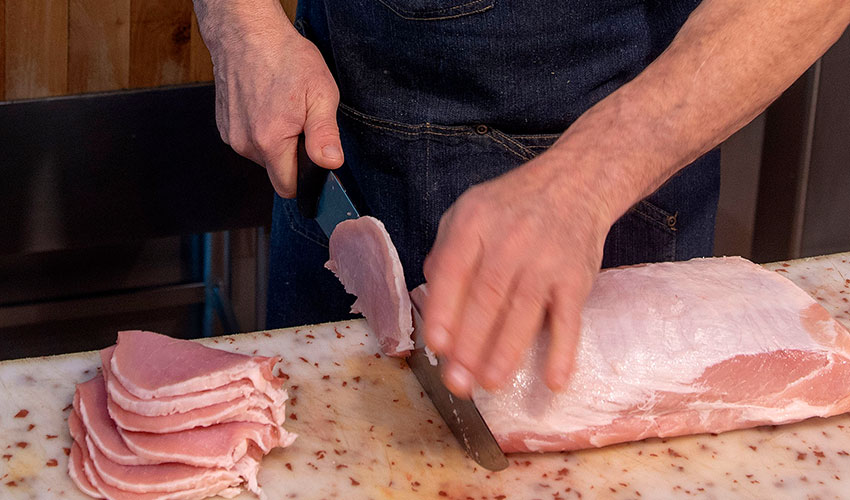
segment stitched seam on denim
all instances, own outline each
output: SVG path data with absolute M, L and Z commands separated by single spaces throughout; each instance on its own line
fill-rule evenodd
M 636 206 L 632 208 L 631 207 L 630 212 L 637 214 L 646 221 L 658 226 L 658 228 L 662 229 L 666 232 L 672 234 L 676 233 L 667 225 L 666 220 L 666 215 L 664 223 L 657 218 L 652 215 L 641 210 Z
M 429 123 L 421 124 L 408 124 L 374 117 L 356 110 L 344 104 L 340 103 L 339 110 L 349 117 L 371 127 L 382 129 L 409 135 L 427 134 L 447 136 L 459 136 L 470 135 L 474 133 L 469 127 L 459 126 L 449 126 L 437 125 Z M 382 126 L 375 124 L 382 124 Z
M 510 134 L 510 136 L 516 139 L 556 139 L 558 138 L 563 134 Z
M 310 241 L 319 245 L 325 248 L 328 248 L 328 244 L 325 243 L 312 234 L 312 232 L 306 229 L 302 229 L 301 227 L 297 227 L 295 223 L 294 215 L 289 207 L 287 205 L 286 210 L 287 214 L 286 214 L 289 225 L 291 230 L 296 233 Z
M 537 155 L 532 151 L 527 148 L 523 145 L 500 131 L 492 129 L 493 135 L 498 135 L 499 137 L 515 146 L 517 149 L 521 151 L 528 156 L 527 160 L 532 158 Z
M 492 7 L 492 0 L 473 0 L 464 4 L 448 7 L 426 10 L 411 10 L 402 8 L 396 5 L 392 2 L 388 2 L 384 0 L 377 0 L 401 16 L 403 14 L 413 16 L 416 20 L 421 18 L 417 16 L 432 14 L 433 15 L 437 15 L 444 12 L 449 12 L 466 8 L 478 4 L 485 3 L 486 5 L 482 8 L 468 13 L 480 12 L 482 10 Z M 457 14 L 452 15 L 457 16 Z
M 496 136 L 495 131 L 493 131 L 486 136 L 498 144 L 503 145 L 503 149 L 512 154 L 525 161 L 532 159 L 535 155 L 529 151 L 527 155 L 521 150 L 519 151 L 510 144 L 502 140 Z
M 657 218 L 666 220 L 668 216 L 672 215 L 667 212 L 659 207 L 650 202 L 646 200 L 641 200 L 638 205 L 639 206 L 646 207 L 650 211 L 656 214 Z
M 402 15 L 397 12 L 393 11 L 397 15 L 401 18 L 406 20 L 415 21 L 434 21 L 456 19 L 462 17 L 479 13 L 484 12 L 491 9 L 494 5 L 487 5 L 479 9 L 452 15 L 444 15 L 436 17 L 411 17 Z

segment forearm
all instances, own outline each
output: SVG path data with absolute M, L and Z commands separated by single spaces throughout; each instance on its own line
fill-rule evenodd
M 251 41 L 251 35 L 263 35 L 274 32 L 286 34 L 295 33 L 294 27 L 289 21 L 278 0 L 193 0 L 194 9 L 197 16 L 200 30 L 203 38 L 212 55 L 214 62 L 223 47 L 237 47 Z
M 842 0 L 823 0 L 743 2 L 736 0 L 705 0 L 693 13 L 669 48 L 640 75 L 592 108 L 571 126 L 551 151 L 559 160 L 551 163 L 567 166 L 563 182 L 568 183 L 577 178 L 599 197 L 598 201 L 611 224 L 633 204 L 653 191 L 677 171 L 718 144 L 761 112 L 838 38 L 850 22 L 850 3 Z

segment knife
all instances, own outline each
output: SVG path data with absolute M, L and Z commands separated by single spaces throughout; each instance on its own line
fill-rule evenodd
M 423 321 L 417 307 L 413 304 L 412 313 L 414 328 L 413 337 L 415 344 L 407 362 L 417 379 L 460 445 L 472 459 L 488 470 L 497 471 L 506 468 L 509 463 L 473 401 L 457 398 L 443 385 L 439 365 L 431 365 L 431 359 L 425 350 Z M 298 169 L 297 202 L 299 211 L 304 217 L 315 219 L 328 238 L 338 223 L 348 219 L 358 218 L 360 214 L 337 176 L 333 171 L 319 167 L 307 155 L 302 134 L 298 142 Z

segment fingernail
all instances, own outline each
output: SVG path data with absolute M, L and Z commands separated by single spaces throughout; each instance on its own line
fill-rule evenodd
M 339 147 L 335 145 L 327 145 L 322 148 L 322 153 L 325 158 L 332 160 L 338 160 L 342 158 L 342 153 Z

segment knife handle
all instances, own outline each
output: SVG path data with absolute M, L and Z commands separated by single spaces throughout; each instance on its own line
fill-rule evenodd
M 296 192 L 298 210 L 303 217 L 313 219 L 316 217 L 318 208 L 318 201 L 328 174 L 328 170 L 317 165 L 310 159 L 306 151 L 304 134 L 300 134 L 298 139 L 297 152 L 297 194 Z

